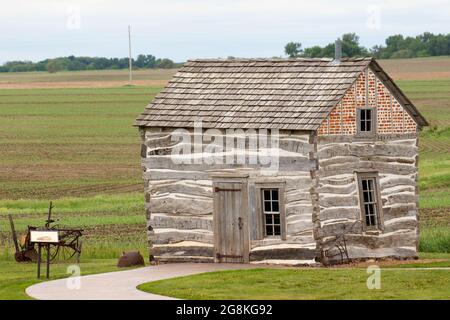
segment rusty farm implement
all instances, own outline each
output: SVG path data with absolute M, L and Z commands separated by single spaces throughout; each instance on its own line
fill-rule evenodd
M 18 235 L 16 231 L 12 215 L 9 215 L 9 218 L 13 241 L 15 249 L 15 260 L 18 262 L 24 262 L 29 261 L 36 262 L 38 258 L 38 254 L 34 244 L 31 240 L 31 231 L 57 231 L 58 235 L 58 242 L 50 244 L 50 261 L 60 260 L 61 261 L 75 258 L 78 263 L 81 255 L 82 243 L 81 236 L 84 229 L 61 226 L 55 223 L 59 220 L 52 220 L 52 212 L 53 206 L 51 201 L 50 203 L 47 220 L 46 219 L 44 227 L 28 226 L 25 234 Z

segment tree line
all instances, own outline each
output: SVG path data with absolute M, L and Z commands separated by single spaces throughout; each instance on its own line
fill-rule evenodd
M 46 59 L 38 62 L 24 61 L 9 61 L 0 66 L 0 72 L 19 72 L 42 71 L 47 71 L 51 73 L 62 71 L 98 70 L 113 69 L 125 69 L 129 67 L 129 59 L 127 58 L 84 57 L 77 57 L 72 55 L 67 57 L 60 57 L 53 59 Z M 181 65 L 167 58 L 157 58 L 150 54 L 139 54 L 136 59 L 132 58 L 132 63 L 135 68 L 156 69 L 160 68 L 165 69 L 176 68 Z
M 341 39 L 342 45 L 342 57 L 358 57 L 371 56 L 382 59 L 407 58 L 425 57 L 432 56 L 450 55 L 450 34 L 434 34 L 429 32 L 425 32 L 414 37 L 410 36 L 397 35 L 389 36 L 385 41 L 385 45 L 376 45 L 371 48 L 365 48 L 359 44 L 359 36 L 354 33 L 348 33 L 343 35 Z M 335 43 L 330 43 L 323 47 L 319 46 L 314 46 L 303 49 L 300 42 L 290 42 L 285 45 L 284 52 L 290 57 L 334 57 Z

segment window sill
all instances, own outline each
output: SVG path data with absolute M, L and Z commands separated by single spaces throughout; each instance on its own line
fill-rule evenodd
M 382 230 L 376 229 L 372 230 L 366 230 L 363 232 L 365 236 L 366 235 L 379 235 L 383 233 Z
M 281 236 L 264 236 L 263 241 L 264 239 L 275 240 L 282 240 Z

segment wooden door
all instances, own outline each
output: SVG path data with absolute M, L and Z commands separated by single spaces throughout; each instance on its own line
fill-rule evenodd
M 215 262 L 238 263 L 244 263 L 249 261 L 248 217 L 247 208 L 247 183 L 244 181 L 222 181 L 213 181 L 214 207 L 214 213 L 213 217 L 214 223 L 214 242 Z

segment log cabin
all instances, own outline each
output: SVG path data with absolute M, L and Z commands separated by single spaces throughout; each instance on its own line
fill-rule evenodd
M 373 58 L 341 58 L 338 52 L 335 58 L 257 59 L 204 59 L 187 61 L 136 120 L 142 140 L 141 151 L 150 260 L 155 263 L 184 262 L 278 263 L 296 265 L 311 263 L 331 264 L 349 260 L 389 258 L 404 259 L 416 258 L 419 238 L 418 217 L 418 131 L 428 123 L 412 103 Z

